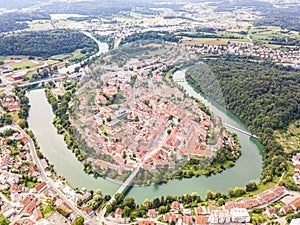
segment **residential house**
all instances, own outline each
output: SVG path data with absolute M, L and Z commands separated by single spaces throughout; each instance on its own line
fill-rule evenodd
M 93 217 L 95 214 L 95 212 L 91 209 L 88 207 L 85 206 L 81 208 L 82 211 L 86 213 L 89 217 Z
M 200 215 L 203 214 L 203 215 L 207 214 L 207 211 L 205 206 L 200 206 L 196 208 L 195 207 L 195 211 L 196 215 Z
M 295 167 L 295 169 L 293 169 L 297 172 L 300 172 L 300 164 L 296 164 Z
M 300 153 L 298 153 L 292 157 L 293 165 L 300 164 Z
M 29 169 L 29 175 L 33 177 L 38 177 L 40 174 L 37 167 L 35 166 L 30 166 Z
M 147 213 L 147 216 L 150 218 L 155 218 L 159 215 L 158 214 L 155 209 L 149 209 Z
M 182 219 L 182 224 L 185 225 L 192 225 L 193 223 L 193 217 L 191 216 L 183 216 Z
M 63 202 L 57 207 L 66 213 L 72 213 L 72 210 L 66 202 Z
M 181 221 L 183 216 L 180 214 L 165 214 L 164 216 L 164 220 L 168 222 L 175 221 L 173 222 L 177 222 L 180 218 Z
M 41 183 L 36 185 L 34 189 L 36 193 L 40 193 L 41 192 L 45 189 L 46 189 L 47 185 L 46 187 L 46 182 L 44 181 Z
M 293 181 L 294 179 L 295 184 L 300 185 L 300 173 L 297 173 L 293 175 Z
M 297 198 L 290 203 L 291 207 L 295 210 L 298 210 L 300 205 L 300 198 Z
M 121 208 L 117 208 L 114 213 L 116 219 L 117 218 L 122 218 L 122 209 Z
M 284 205 L 284 206 L 280 208 L 279 212 L 285 214 L 286 214 L 291 211 L 293 211 L 293 207 L 290 205 Z
M 188 209 L 184 208 L 183 211 L 183 215 L 188 216 L 192 216 L 193 214 L 191 209 Z
M 2 170 L 8 170 L 9 167 L 11 163 L 11 159 L 9 155 L 4 155 L 2 158 L 1 166 Z
M 196 219 L 195 224 L 198 225 L 205 225 L 209 223 L 208 220 L 209 219 L 205 216 L 196 216 Z
M 88 192 L 82 197 L 81 201 L 82 199 L 82 203 L 83 201 L 84 203 L 88 201 L 92 198 L 92 194 L 89 192 Z
M 178 210 L 183 208 L 182 204 L 178 203 L 180 202 L 175 201 L 171 203 L 171 209 Z
M 19 176 L 16 174 L 11 174 L 7 181 L 10 185 L 17 184 L 19 183 Z
M 38 199 L 36 198 L 28 204 L 23 211 L 24 215 L 31 215 L 31 214 L 35 208 L 38 204 Z
M 290 225 L 299 225 L 300 223 L 300 218 L 296 219 L 292 219 L 290 223 Z
M 267 216 L 270 217 L 277 215 L 276 214 L 276 209 L 274 208 L 267 208 L 266 211 Z
M 231 219 L 231 216 L 229 210 L 214 210 L 212 211 L 211 212 L 211 213 L 209 217 L 209 222 L 213 224 L 219 224 L 230 223 Z
M 217 210 L 217 207 L 213 205 L 211 205 L 207 207 L 207 210 L 208 214 L 211 214 L 212 211 Z
M 49 167 L 47 161 L 43 158 L 44 159 L 40 159 L 42 160 L 40 161 L 44 170 L 47 171 L 49 170 Z
M 6 184 L 8 179 L 10 175 L 9 173 L 5 172 L 3 172 L 0 177 L 1 181 L 2 184 Z
M 138 221 L 138 225 L 155 225 L 155 222 L 154 221 L 144 220 L 140 220 L 142 221 Z
M 251 218 L 250 217 L 248 212 L 246 208 L 232 208 L 231 210 L 230 208 L 230 213 L 232 217 L 232 222 L 237 223 L 249 223 Z
M 41 209 L 35 208 L 33 211 L 33 215 L 36 221 L 37 221 L 43 218 L 43 216 L 40 210 Z

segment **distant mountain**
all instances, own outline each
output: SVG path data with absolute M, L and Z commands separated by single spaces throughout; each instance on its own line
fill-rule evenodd
M 44 0 L 8 0 L 10 1 L 4 0 L 0 0 L 0 8 L 13 9 L 19 9 L 26 8 L 38 5 L 42 3 L 48 2 L 50 1 Z

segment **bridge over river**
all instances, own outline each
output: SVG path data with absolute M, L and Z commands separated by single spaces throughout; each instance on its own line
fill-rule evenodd
M 36 85 L 42 84 L 46 83 L 50 81 L 54 81 L 55 82 L 60 81 L 67 78 L 68 79 L 76 79 L 81 77 L 82 75 L 82 73 L 79 73 L 75 74 L 67 76 L 66 75 L 56 76 L 48 78 L 38 80 L 30 82 L 26 82 L 20 83 L 17 84 L 18 87 L 26 87 Z
M 258 136 L 255 135 L 251 133 L 238 128 L 226 123 L 224 123 L 225 126 L 233 129 L 234 130 L 238 131 L 244 134 L 254 138 L 258 139 Z
M 114 201 L 115 197 L 115 195 L 119 193 L 120 194 L 124 194 L 127 189 L 129 188 L 132 183 L 134 179 L 138 173 L 141 167 L 140 168 L 140 164 L 137 168 L 135 168 L 131 174 L 120 187 L 112 197 L 104 206 L 100 213 L 99 212 L 98 218 L 97 218 L 99 222 L 107 222 L 105 218 L 106 210 L 107 209 L 106 206 Z M 111 224 L 115 224 L 113 223 L 108 223 Z

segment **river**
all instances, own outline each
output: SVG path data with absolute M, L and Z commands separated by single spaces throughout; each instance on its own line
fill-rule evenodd
M 31 108 L 30 108 L 28 121 L 30 130 L 31 128 L 35 135 L 43 153 L 55 167 L 58 174 L 64 176 L 73 187 L 85 187 L 89 189 L 102 189 L 104 193 L 114 194 L 120 185 L 101 178 L 96 179 L 92 176 L 86 174 L 83 170 L 83 166 L 66 147 L 62 135 L 58 135 L 55 128 L 52 123 L 54 116 L 49 103 L 48 103 L 43 89 L 37 90 L 31 90 L 28 94 L 30 101 Z M 152 199 L 159 196 L 174 195 L 181 195 L 185 193 L 198 192 L 203 198 L 207 190 L 219 191 L 226 193 L 229 188 L 245 186 L 250 180 L 254 180 L 258 181 L 262 170 L 262 162 L 261 147 L 258 141 L 240 132 L 236 132 L 242 147 L 242 154 L 234 167 L 227 170 L 222 173 L 208 177 L 202 177 L 187 179 L 170 181 L 166 184 L 143 187 L 135 187 L 131 188 L 128 194 L 136 199 L 136 202 L 141 203 L 145 198 Z M 238 128 L 248 131 L 246 127 L 240 120 L 227 110 L 210 100 L 206 100 L 206 102 L 214 113 L 223 119 L 222 121 Z M 184 81 L 183 85 L 189 94 L 199 98 L 204 98 L 197 93 Z M 174 76 L 181 75 L 185 70 L 180 70 L 175 72 Z
M 97 43 L 98 47 L 98 52 L 91 56 L 89 58 L 77 63 L 70 65 L 69 66 L 58 69 L 58 73 L 61 74 L 66 74 L 68 72 L 73 72 L 76 67 L 80 67 L 81 65 L 82 64 L 88 60 L 96 56 L 98 56 L 104 53 L 108 52 L 109 48 L 108 44 L 107 43 L 103 43 L 97 40 L 91 33 L 87 32 L 83 32 L 86 36 L 90 38 Z

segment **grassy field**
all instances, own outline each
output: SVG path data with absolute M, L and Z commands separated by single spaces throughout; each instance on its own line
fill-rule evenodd
M 276 131 L 275 134 L 276 141 L 280 143 L 284 149 L 285 153 L 291 153 L 295 151 L 300 150 L 300 120 L 298 120 L 291 124 L 290 125 L 286 131 Z M 295 170 L 295 168 L 291 161 L 287 161 L 287 165 L 288 165 L 282 180 L 285 184 L 294 187 L 296 187 L 295 182 L 294 184 L 293 176 L 295 173 L 294 168 Z
M 163 54 L 169 51 L 170 51 L 171 46 L 166 44 L 165 46 L 162 46 L 158 44 L 153 44 L 149 46 L 158 47 L 159 49 L 155 51 L 151 51 L 150 50 L 149 55 L 154 56 L 158 56 Z
M 300 121 L 298 120 L 290 125 L 286 131 L 276 131 L 275 135 L 276 139 L 283 147 L 285 151 L 285 152 L 289 153 L 298 150 L 300 150 Z
M 72 54 L 61 54 L 59 55 L 51 56 L 51 59 L 56 60 L 64 60 L 68 58 L 71 58 L 72 56 Z
M 53 26 L 50 22 L 49 20 L 49 23 L 45 23 L 43 22 L 39 23 L 39 22 L 32 23 L 29 25 L 32 30 L 40 30 L 53 29 Z
M 252 27 L 249 32 L 249 36 L 251 37 L 254 42 L 257 42 L 264 46 L 276 49 L 281 48 L 281 45 L 268 44 L 270 40 L 271 41 L 273 37 L 285 39 L 285 38 L 300 39 L 300 35 L 299 32 L 284 30 L 277 26 L 262 26 L 260 27 Z M 296 46 L 283 46 L 286 48 L 293 48 Z
M 192 39 L 187 39 L 182 41 L 183 44 L 198 45 L 202 44 L 217 45 L 224 45 L 228 44 L 229 40 L 232 43 L 242 43 L 249 42 L 249 40 L 239 39 L 229 39 L 223 38 L 225 39 L 213 38 L 194 38 Z
M 35 63 L 31 61 L 20 61 L 22 62 L 13 63 L 9 64 L 14 68 L 19 68 L 30 67 L 34 65 L 35 65 Z
M 42 211 L 42 213 L 45 218 L 49 215 L 54 211 L 54 209 L 51 205 L 47 205 L 43 204 L 41 205 Z

